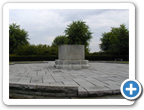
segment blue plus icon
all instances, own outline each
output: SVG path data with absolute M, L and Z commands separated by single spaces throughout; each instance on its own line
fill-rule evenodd
M 136 91 L 137 89 L 138 88 L 133 88 L 133 84 L 130 84 L 130 88 L 126 88 L 127 91 L 130 91 L 130 95 L 133 95 L 133 91 Z
M 141 86 L 139 82 L 135 80 L 127 80 L 123 82 L 121 86 L 121 92 L 124 97 L 128 99 L 135 99 L 140 95 L 141 91 Z
M 125 83 L 123 87 L 123 91 L 125 94 L 126 95 L 129 97 L 133 97 L 137 95 L 139 91 L 139 87 L 137 83 L 133 81 L 129 81 Z

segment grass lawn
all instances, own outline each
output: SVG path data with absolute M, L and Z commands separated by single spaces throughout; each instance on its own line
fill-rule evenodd
M 125 64 L 129 64 L 129 61 L 107 61 L 107 63 L 120 63 Z
M 13 64 L 13 62 L 9 62 L 9 64 Z
M 19 64 L 25 64 L 38 63 L 44 63 L 44 61 L 19 61 L 15 62 L 9 62 L 9 64 L 14 64 L 12 63 Z M 125 64 L 129 64 L 129 61 L 103 61 L 106 63 L 118 63 Z
M 44 63 L 44 61 L 19 61 L 15 62 L 9 62 L 9 64 L 13 64 L 13 63 L 17 64 L 21 64 L 34 63 Z

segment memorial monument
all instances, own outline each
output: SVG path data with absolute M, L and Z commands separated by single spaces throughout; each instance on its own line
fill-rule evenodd
M 85 60 L 85 54 L 84 45 L 63 45 L 59 46 L 58 58 L 59 59 L 55 60 L 55 68 L 60 69 L 78 69 L 89 68 L 89 61 L 87 60 Z

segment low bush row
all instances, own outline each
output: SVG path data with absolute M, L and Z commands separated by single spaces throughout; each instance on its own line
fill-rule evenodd
M 129 56 L 117 56 L 119 55 L 115 56 L 109 56 L 111 55 L 107 56 L 85 56 L 85 59 L 92 61 L 114 61 L 116 59 L 117 60 L 122 59 L 124 61 L 129 61 Z
M 9 61 L 55 61 L 55 59 L 58 59 L 58 56 L 53 56 L 55 55 L 51 56 L 38 56 L 32 55 L 34 56 L 9 56 Z M 129 61 L 129 56 L 85 56 L 85 59 L 91 61 L 114 61 L 116 59 L 123 59 L 123 61 Z
M 49 56 L 53 55 L 57 55 L 58 53 L 58 47 L 57 46 L 53 47 L 50 46 L 45 44 L 45 45 L 40 44 L 38 45 L 22 45 L 14 49 L 13 54 L 20 55 L 18 56 L 22 56 L 25 55 L 23 56 L 34 55 L 39 55 L 37 56 L 42 55 L 51 55 Z
M 10 56 L 9 59 L 9 61 L 55 61 L 53 60 L 58 59 L 58 57 L 56 56 Z

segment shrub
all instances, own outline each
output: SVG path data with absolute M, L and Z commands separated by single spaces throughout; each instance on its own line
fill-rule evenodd
M 59 56 L 53 55 L 46 55 L 48 56 L 44 55 L 37 55 L 23 56 L 13 56 L 15 55 L 9 57 L 10 62 L 11 61 L 54 61 L 59 58 L 57 57 Z M 124 62 L 125 61 L 129 61 L 129 56 L 85 56 L 85 59 L 91 61 L 114 61 L 115 59 L 122 58 Z
M 129 56 L 125 55 L 127 56 L 118 56 L 110 55 L 100 56 L 96 56 L 92 55 L 90 56 L 85 56 L 85 59 L 92 61 L 115 61 L 113 60 L 120 58 L 124 60 L 122 61 L 129 61 Z
M 53 60 L 57 59 L 59 58 L 56 56 L 36 56 L 32 55 L 34 56 L 11 56 L 9 57 L 9 61 L 55 61 Z
M 14 50 L 14 54 L 19 55 L 17 56 L 22 56 L 37 55 L 57 55 L 58 53 L 58 47 L 51 47 L 48 45 L 44 45 L 40 44 L 38 45 L 26 45 L 20 46 Z

